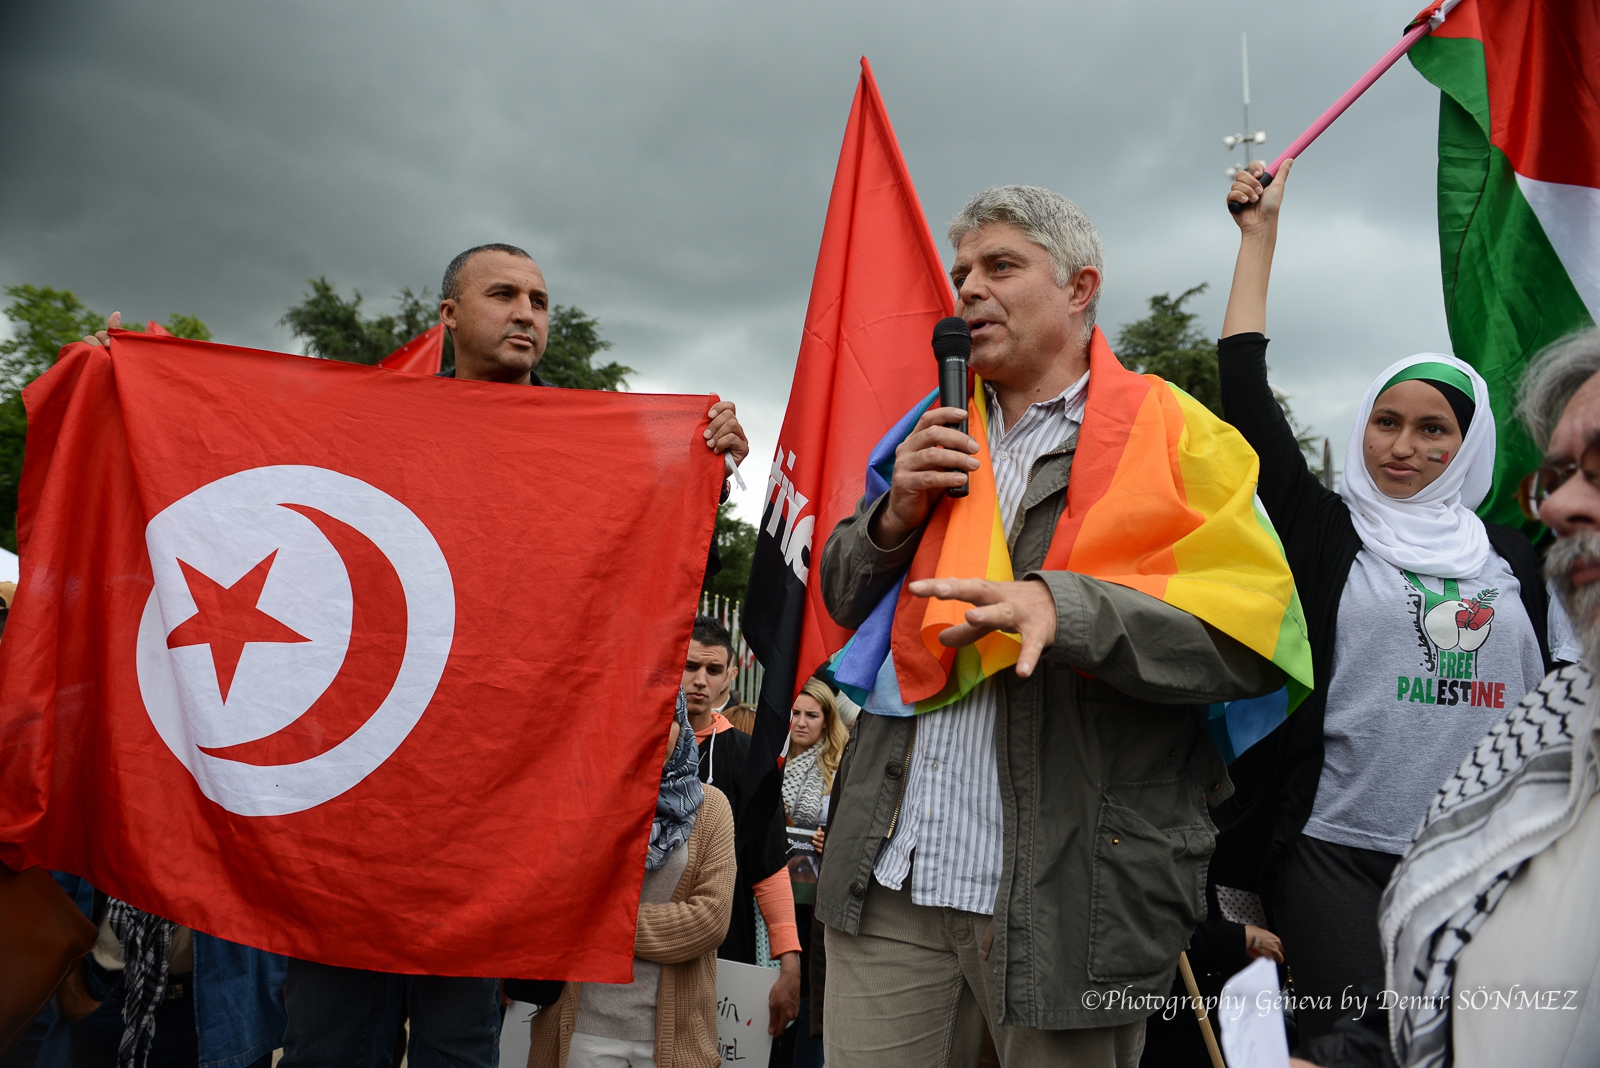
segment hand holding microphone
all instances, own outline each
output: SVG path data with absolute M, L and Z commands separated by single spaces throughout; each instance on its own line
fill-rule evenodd
M 965 496 L 969 474 L 978 468 L 978 444 L 967 432 L 967 366 L 971 350 L 970 328 L 963 319 L 952 317 L 941 320 L 934 330 L 933 346 L 940 377 L 940 406 L 926 411 L 896 451 L 895 468 L 887 500 L 871 521 L 870 535 L 879 547 L 896 548 L 922 525 L 941 495 Z
M 972 346 L 970 325 L 961 317 L 948 317 L 939 321 L 934 328 L 932 346 L 939 370 L 940 408 L 957 408 L 965 413 L 968 407 L 967 385 L 969 364 Z M 966 497 L 969 488 L 964 481 L 961 485 L 948 488 L 946 494 L 954 498 Z M 964 414 L 956 429 L 965 434 L 968 428 Z

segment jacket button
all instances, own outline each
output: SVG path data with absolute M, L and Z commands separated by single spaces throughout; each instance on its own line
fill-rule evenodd
M 1120 839 L 1116 837 L 1111 838 L 1111 842 L 1114 846 L 1120 844 Z
M 864 898 L 865 889 L 864 885 L 859 882 L 854 882 L 849 888 L 849 892 L 853 899 L 859 899 Z
M 902 765 L 896 762 L 890 762 L 886 767 L 886 774 L 891 778 L 899 778 L 902 773 Z
M 1210 787 L 1211 791 L 1217 791 L 1220 787 L 1220 781 L 1214 781 Z

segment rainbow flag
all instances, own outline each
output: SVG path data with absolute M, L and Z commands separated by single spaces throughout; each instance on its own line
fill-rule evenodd
M 1241 436 L 1187 394 L 1156 376 L 1135 374 L 1122 367 L 1098 327 L 1091 338 L 1088 397 L 1063 513 L 1042 569 L 1070 570 L 1139 590 L 1201 618 L 1280 666 L 1288 680 L 1281 693 L 1212 708 L 1211 731 L 1230 760 L 1280 722 L 1312 688 L 1311 656 L 1301 604 L 1281 544 L 1255 497 L 1259 460 Z M 966 498 L 941 500 L 929 521 L 907 573 L 827 666 L 832 680 L 871 712 L 906 716 L 945 707 L 1017 660 L 1021 643 L 1015 635 L 996 632 L 959 651 L 940 646 L 937 635 L 963 618 L 969 603 L 912 597 L 906 581 L 937 577 L 1014 578 L 987 449 L 988 414 L 981 379 L 968 411 L 981 459 Z M 865 490 L 870 497 L 886 491 L 892 478 L 894 451 L 937 397 L 935 392 L 922 400 L 876 445 L 868 461 Z

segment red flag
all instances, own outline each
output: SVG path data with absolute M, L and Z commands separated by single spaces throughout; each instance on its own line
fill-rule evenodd
M 723 476 L 722 461 L 702 445 L 708 398 L 544 389 L 387 374 L 356 365 L 115 331 L 109 349 L 77 344 L 25 391 L 30 430 L 21 497 L 22 578 L 0 653 L 0 860 L 70 871 L 138 907 L 223 938 L 330 964 L 413 973 L 625 981 L 631 976 L 637 903 L 664 751 Z M 421 429 L 433 446 L 427 463 L 400 463 Z
M 427 375 L 437 375 L 442 368 L 443 350 L 445 331 L 443 324 L 439 323 L 409 341 L 380 361 L 378 365 L 389 369 Z
M 152 335 L 169 337 L 174 335 L 168 330 L 158 322 L 153 320 L 148 320 L 146 326 L 146 332 Z
M 850 633 L 833 623 L 823 604 L 814 562 L 837 522 L 852 511 L 863 490 L 865 464 L 872 447 L 907 410 L 938 384 L 931 346 L 932 325 L 952 311 L 953 294 L 867 60 L 863 56 L 859 84 L 851 110 L 830 199 L 789 403 L 770 473 L 746 602 L 745 633 L 766 668 L 761 704 L 783 730 L 793 696 L 811 673 L 846 641 Z

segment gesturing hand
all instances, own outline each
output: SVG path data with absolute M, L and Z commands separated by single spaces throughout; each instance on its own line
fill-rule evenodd
M 916 596 L 969 602 L 975 606 L 965 613 L 965 622 L 945 629 L 939 636 L 940 643 L 950 648 L 965 646 L 996 630 L 1021 634 L 1022 646 L 1016 666 L 1017 676 L 1025 678 L 1031 675 L 1044 649 L 1054 644 L 1057 622 L 1054 600 L 1048 585 L 1036 579 L 1014 582 L 995 582 L 977 579 L 925 579 L 911 583 L 910 592 Z
M 977 441 L 952 426 L 967 418 L 967 411 L 952 407 L 938 407 L 925 412 L 909 435 L 896 449 L 894 470 L 887 504 L 875 519 L 869 534 L 882 547 L 895 547 L 923 523 L 944 490 L 966 484 L 970 472 L 979 467 Z

